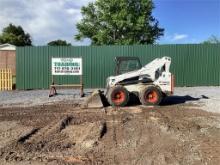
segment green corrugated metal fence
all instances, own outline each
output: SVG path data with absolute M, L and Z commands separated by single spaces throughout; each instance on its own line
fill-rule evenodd
M 51 57 L 83 57 L 83 73 L 84 71 L 83 79 L 86 88 L 97 88 L 105 86 L 106 78 L 111 75 L 114 75 L 114 70 L 115 64 L 113 59 L 117 56 L 136 56 L 140 58 L 143 65 L 158 57 L 167 56 L 172 57 L 171 72 L 175 74 L 176 84 L 178 86 L 216 86 L 220 85 L 220 44 L 188 44 L 184 45 L 147 45 L 125 46 L 93 46 L 71 47 L 18 47 L 16 50 L 16 59 L 17 81 L 16 83 L 17 89 L 48 89 L 51 82 Z M 79 83 L 79 77 L 75 76 L 55 76 L 55 82 L 62 84 Z

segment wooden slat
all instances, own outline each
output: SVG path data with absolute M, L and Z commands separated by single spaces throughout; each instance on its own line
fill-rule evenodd
M 0 72 L 0 89 L 1 91 L 6 90 L 12 90 L 12 73 L 11 69 L 1 69 Z
M 82 87 L 84 85 L 78 84 L 61 84 L 63 85 L 56 84 L 58 85 L 54 84 L 56 85 L 51 85 L 51 87 Z

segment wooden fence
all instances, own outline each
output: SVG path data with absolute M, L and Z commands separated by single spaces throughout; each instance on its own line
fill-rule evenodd
M 12 73 L 11 69 L 0 69 L 0 91 L 7 90 L 12 90 Z

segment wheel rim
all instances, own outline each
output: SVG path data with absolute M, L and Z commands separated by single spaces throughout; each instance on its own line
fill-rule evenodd
M 158 101 L 158 96 L 156 91 L 151 91 L 147 93 L 145 97 L 145 99 L 148 101 L 146 102 L 155 103 Z
M 117 93 L 116 91 L 112 97 L 112 101 L 117 105 L 118 105 L 124 102 L 124 101 L 126 97 L 125 93 L 121 91 L 118 91 Z

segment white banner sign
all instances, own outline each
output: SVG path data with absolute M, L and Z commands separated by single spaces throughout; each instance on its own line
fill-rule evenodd
M 52 58 L 52 75 L 82 75 L 82 58 Z

